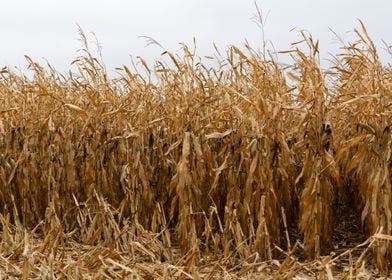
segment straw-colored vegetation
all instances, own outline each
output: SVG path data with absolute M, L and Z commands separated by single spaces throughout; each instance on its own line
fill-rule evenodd
M 269 277 L 279 279 L 298 277 L 323 279 L 358 277 L 370 277 L 371 267 L 376 267 L 380 273 L 387 273 L 392 261 L 391 248 L 392 220 L 391 171 L 392 69 L 379 61 L 375 47 L 363 26 L 356 42 L 344 45 L 333 66 L 326 71 L 320 69 L 318 43 L 304 33 L 302 42 L 294 44 L 292 50 L 282 54 L 292 56 L 293 66 L 284 69 L 272 57 L 247 47 L 242 50 L 232 46 L 224 59 L 217 50 L 216 67 L 205 67 L 190 48 L 184 46 L 181 56 L 166 52 L 167 62 L 159 61 L 151 68 L 140 60 L 147 74 L 141 74 L 123 65 L 116 78 L 109 78 L 100 60 L 93 57 L 86 44 L 84 55 L 73 62 L 79 71 L 62 76 L 50 67 L 44 68 L 27 58 L 35 77 L 29 78 L 5 68 L 0 73 L 0 196 L 1 215 L 0 277 L 91 279 L 122 278 L 139 279 L 205 279 Z M 343 246 L 337 236 L 340 228 L 347 244 Z

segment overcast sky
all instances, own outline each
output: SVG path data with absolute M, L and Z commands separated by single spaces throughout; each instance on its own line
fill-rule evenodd
M 251 19 L 256 12 L 254 0 L 129 0 L 114 0 L 110 1 L 96 0 L 13 0 L 3 2 L 0 9 L 0 66 L 16 66 L 25 67 L 24 55 L 28 55 L 39 62 L 47 60 L 60 71 L 66 71 L 81 45 L 78 39 L 78 23 L 86 33 L 94 32 L 103 48 L 103 55 L 106 65 L 110 68 L 130 63 L 130 56 L 142 56 L 151 62 L 160 55 L 161 51 L 156 45 L 145 48 L 146 41 L 138 36 L 149 36 L 157 40 L 168 50 L 175 51 L 179 49 L 179 42 L 191 43 L 195 36 L 200 55 L 214 54 L 213 41 L 220 49 L 225 50 L 229 44 L 243 45 L 246 38 L 255 49 L 261 46 L 261 31 Z M 359 27 L 358 18 L 364 21 L 370 34 L 381 49 L 383 45 L 381 39 L 392 44 L 392 16 L 392 2 L 388 0 L 331 0 L 327 1 L 307 0 L 286 1 L 265 0 L 257 2 L 265 14 L 269 11 L 266 27 L 266 38 L 274 43 L 275 48 L 280 50 L 289 48 L 291 42 L 298 38 L 298 32 L 289 31 L 294 28 L 304 29 L 312 33 L 314 37 L 319 39 L 323 58 L 328 58 L 328 52 L 335 52 L 339 46 L 329 28 L 348 39 L 352 38 L 349 32 Z M 381 52 L 381 57 L 389 62 L 389 56 Z

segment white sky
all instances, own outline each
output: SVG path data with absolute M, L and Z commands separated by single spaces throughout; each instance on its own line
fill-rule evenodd
M 255 49 L 261 47 L 261 31 L 251 19 L 256 12 L 253 0 L 228 0 L 224 1 L 212 0 L 114 0 L 110 1 L 96 0 L 13 0 L 2 2 L 0 9 L 0 66 L 18 66 L 25 70 L 24 54 L 30 55 L 34 60 L 43 63 L 45 58 L 60 71 L 67 70 L 81 45 L 78 39 L 78 23 L 86 33 L 95 32 L 103 48 L 103 56 L 108 69 L 130 63 L 130 56 L 141 56 L 151 62 L 160 55 L 161 51 L 156 45 L 145 48 L 145 41 L 138 36 L 150 36 L 157 40 L 168 50 L 175 51 L 179 49 L 179 42 L 191 43 L 195 36 L 200 55 L 211 55 L 215 52 L 211 43 L 215 42 L 221 50 L 226 50 L 229 44 L 242 45 L 246 38 Z M 284 1 L 270 0 L 257 0 L 264 13 L 270 11 L 266 26 L 266 38 L 272 41 L 277 49 L 288 49 L 291 42 L 298 38 L 298 33 L 289 31 L 294 27 L 310 31 L 320 42 L 323 58 L 328 58 L 327 52 L 335 52 L 339 46 L 329 28 L 348 39 L 353 37 L 348 32 L 359 27 L 358 18 L 364 21 L 371 35 L 381 50 L 383 46 L 381 39 L 392 44 L 390 28 L 392 24 L 392 1 L 388 0 L 332 0 L 328 1 L 314 0 L 288 0 Z M 383 59 L 390 62 L 390 57 L 384 52 L 380 52 Z

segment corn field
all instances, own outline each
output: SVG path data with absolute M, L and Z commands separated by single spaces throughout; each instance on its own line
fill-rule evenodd
M 376 48 L 362 23 L 359 30 L 355 30 L 357 42 L 344 43 L 332 66 L 326 70 L 320 68 L 319 45 L 309 34 L 301 33 L 303 40 L 280 54 L 291 57 L 292 65 L 283 68 L 272 55 L 255 50 L 246 44 L 244 48 L 231 46 L 223 57 L 218 50 L 213 67 L 207 67 L 191 48 L 184 45 L 180 55 L 168 52 L 151 67 L 141 58 L 142 71 L 126 66 L 116 68 L 117 77 L 110 77 L 102 61 L 92 55 L 86 42 L 84 53 L 72 63 L 77 71 L 62 75 L 50 66 L 44 67 L 27 57 L 33 78 L 4 67 L 0 73 L 0 270 L 1 277 L 52 279 L 62 278 L 71 279 L 244 279 L 263 275 L 272 279 L 295 279 L 296 274 L 322 279 L 358 277 L 366 262 L 382 273 L 388 273 L 392 259 L 391 129 L 392 111 L 392 68 L 380 61 Z M 350 250 L 336 255 L 336 227 L 347 222 L 358 223 L 351 233 L 364 235 Z M 347 269 L 339 271 L 335 263 L 344 258 L 348 259 Z M 346 208 L 352 211 L 355 222 L 341 219 Z

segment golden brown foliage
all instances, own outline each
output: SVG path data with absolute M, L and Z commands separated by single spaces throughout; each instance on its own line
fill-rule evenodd
M 124 66 L 118 69 L 119 76 L 110 80 L 103 65 L 86 50 L 86 54 L 73 62 L 79 72 L 63 76 L 50 67 L 46 69 L 27 58 L 35 76 L 31 79 L 4 68 L 0 73 L 0 197 L 3 251 L 9 251 L 16 258 L 25 258 L 21 269 L 0 261 L 17 275 L 27 278 L 39 271 L 33 266 L 43 262 L 51 264 L 45 273 L 58 277 L 76 278 L 99 267 L 105 267 L 99 277 L 146 277 L 148 269 L 137 264 L 135 255 L 152 263 L 168 262 L 177 266 L 164 268 L 165 274 L 150 269 L 152 277 L 174 277 L 169 270 L 176 268 L 176 276 L 199 277 L 195 267 L 214 259 L 219 261 L 210 274 L 220 265 L 235 267 L 239 263 L 256 264 L 282 257 L 282 246 L 288 251 L 286 260 L 278 270 L 289 278 L 299 271 L 300 264 L 292 255 L 297 245 L 292 246 L 290 238 L 298 229 L 303 236 L 304 252 L 308 259 L 322 259 L 329 278 L 332 259 L 321 258 L 333 250 L 335 208 L 340 201 L 353 208 L 361 219 L 363 231 L 372 247 L 375 263 L 380 270 L 390 269 L 392 257 L 389 237 L 392 233 L 391 158 L 391 123 L 392 69 L 381 64 L 374 45 L 363 26 L 357 42 L 343 46 L 344 51 L 332 69 L 324 71 L 319 67 L 318 42 L 302 32 L 303 41 L 292 46 L 293 66 L 284 70 L 272 57 L 266 57 L 247 46 L 245 51 L 235 47 L 229 48 L 227 59 L 221 59 L 218 66 L 208 69 L 188 47 L 183 46 L 183 57 L 166 52 L 171 63 L 158 61 L 152 71 L 143 60 L 148 77 Z M 53 260 L 73 246 L 88 253 L 79 257 L 68 254 L 69 270 L 67 275 L 55 274 Z M 334 80 L 332 86 L 326 86 L 327 75 Z M 356 263 L 354 268 L 357 274 L 362 263 Z M 78 266 L 87 271 L 77 271 Z

